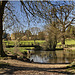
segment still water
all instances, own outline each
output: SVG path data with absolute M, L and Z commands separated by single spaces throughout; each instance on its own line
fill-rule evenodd
M 27 56 L 27 58 L 29 58 L 31 62 L 33 59 L 33 62 L 44 63 L 71 63 L 75 58 L 75 50 L 66 50 L 52 51 L 38 51 L 30 50 Z

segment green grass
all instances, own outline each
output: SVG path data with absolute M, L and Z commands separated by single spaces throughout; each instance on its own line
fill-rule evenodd
M 11 41 L 3 41 L 3 44 L 4 42 L 7 46 L 9 44 L 10 45 L 14 45 L 15 42 Z
M 66 45 L 70 45 L 75 44 L 75 40 L 71 39 L 66 39 L 65 43 Z M 56 45 L 61 45 L 61 42 L 60 42 Z
M 66 39 L 66 40 L 65 44 L 72 45 L 70 44 L 75 44 L 75 40 L 71 39 Z
M 24 44 L 27 45 L 38 44 L 38 43 L 41 44 L 45 42 L 45 40 L 35 40 L 35 43 L 34 40 L 29 40 L 27 41 L 20 41 L 21 45 L 22 44 L 26 43 Z
M 21 41 L 18 43 L 24 44 L 25 42 L 26 45 L 30 44 L 30 46 L 33 42 L 34 45 L 36 43 L 37 45 L 38 43 L 41 44 L 47 41 L 43 40 L 35 40 L 35 43 L 34 42 L 34 40 L 29 40 L 27 41 Z M 66 39 L 65 44 L 68 45 L 75 44 L 75 40 L 71 39 Z M 8 44 L 9 42 L 9 45 L 14 45 L 15 41 L 2 41 L 6 43 L 7 46 Z M 56 45 L 61 45 L 61 42 L 60 42 Z M 7 44 L 7 42 L 8 42 L 8 43 Z
M 20 47 L 16 48 L 21 52 L 25 52 L 23 51 L 27 52 L 27 49 L 34 49 L 34 47 Z M 30 40 L 26 41 L 21 41 L 19 42 L 23 45 L 25 42 L 25 45 L 30 45 L 28 44 L 32 45 L 32 42 L 34 45 L 34 40 Z M 6 48 L 6 51 L 11 52 L 9 53 L 14 54 L 15 47 L 11 48 Z M 6 43 L 7 46 L 8 44 L 9 42 L 9 45 L 14 45 L 15 41 L 2 41 Z M 35 43 L 38 44 L 39 43 L 41 44 L 46 41 L 44 40 L 35 40 Z
M 16 42 L 21 44 L 24 45 L 24 44 L 27 45 L 38 44 L 38 43 L 41 44 L 45 42 L 45 40 L 35 40 L 35 42 L 34 44 L 34 40 L 27 40 L 29 41 L 24 41 Z M 15 41 L 2 41 L 7 44 L 6 45 L 10 44 L 8 45 L 14 45 L 15 43 Z
M 21 52 L 26 51 L 27 51 L 25 47 L 24 48 L 18 47 L 20 48 L 16 48 L 18 50 Z M 14 48 L 15 47 L 11 48 L 6 48 L 6 50 L 12 53 L 13 53 L 13 52 L 15 48 Z

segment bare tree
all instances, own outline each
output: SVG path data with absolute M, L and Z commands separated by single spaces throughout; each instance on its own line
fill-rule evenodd
M 52 4 L 50 1 L 49 4 L 51 4 L 53 7 L 52 11 L 54 16 L 57 20 L 59 24 L 59 28 L 62 34 L 62 44 L 65 44 L 65 33 L 67 28 L 71 25 L 75 18 L 72 16 L 72 14 L 74 10 L 74 2 L 72 1 L 67 1 L 69 2 L 63 1 L 65 2 L 56 2 L 56 4 Z
M 33 37 L 34 41 L 34 43 L 37 38 L 38 32 L 40 32 L 40 28 L 36 27 L 32 27 L 30 30 L 34 38 Z

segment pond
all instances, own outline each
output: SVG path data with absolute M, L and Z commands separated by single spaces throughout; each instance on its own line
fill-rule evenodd
M 31 62 L 33 59 L 33 62 L 42 63 L 71 63 L 75 58 L 75 50 L 65 50 L 51 51 L 38 51 L 30 50 L 27 56 L 27 58 L 29 58 Z

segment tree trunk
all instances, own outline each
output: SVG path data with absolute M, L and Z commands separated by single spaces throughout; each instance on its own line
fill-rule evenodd
M 3 25 L 2 20 L 4 12 L 4 10 L 5 4 L 8 2 L 4 1 L 5 2 L 0 1 L 0 56 L 2 57 L 6 56 L 6 55 L 3 49 L 2 39 L 3 31 Z
M 63 34 L 62 39 L 62 44 L 65 45 L 65 36 Z
M 62 46 L 64 49 L 65 45 L 65 25 L 63 25 L 63 30 L 62 34 L 63 32 L 62 39 Z

